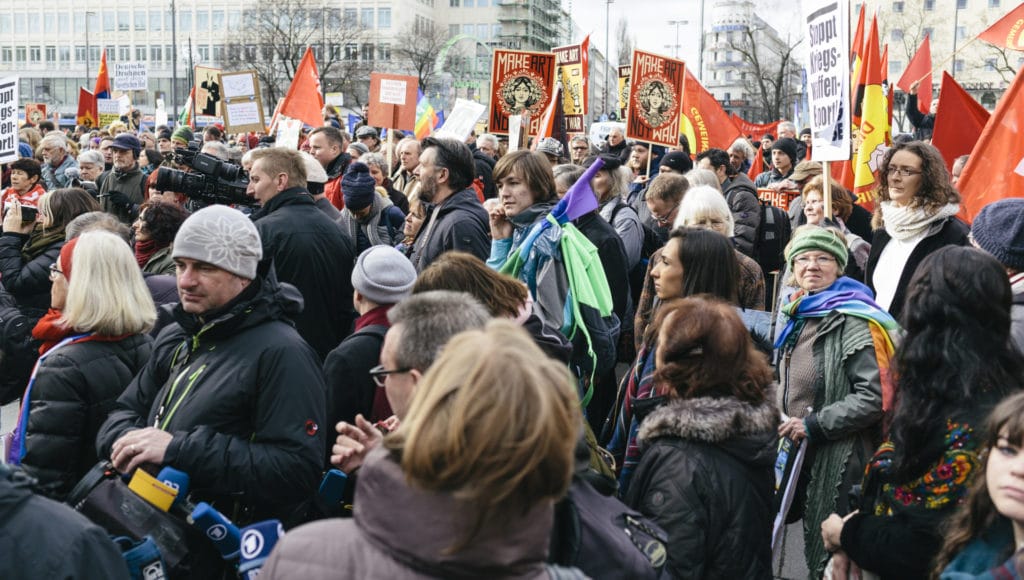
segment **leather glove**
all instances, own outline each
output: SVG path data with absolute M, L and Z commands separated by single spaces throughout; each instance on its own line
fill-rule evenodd
M 111 191 L 108 195 L 112 205 L 118 208 L 130 208 L 133 204 L 130 199 L 125 193 L 117 191 Z

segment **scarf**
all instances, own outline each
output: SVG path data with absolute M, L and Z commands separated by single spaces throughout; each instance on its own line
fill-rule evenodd
M 148 240 L 139 242 L 137 241 L 134 248 L 135 258 L 139 267 L 142 268 L 147 264 L 154 254 L 165 246 L 158 247 L 155 240 Z
M 923 234 L 933 223 L 942 221 L 958 214 L 960 209 L 959 204 L 950 203 L 936 209 L 922 207 L 896 206 L 892 201 L 881 201 L 882 216 L 885 229 L 892 239 L 906 240 Z
M 616 465 L 620 465 L 619 482 L 620 496 L 624 497 L 634 472 L 639 463 L 641 454 L 637 441 L 637 434 L 645 412 L 639 412 L 638 407 L 642 406 L 649 412 L 657 399 L 665 393 L 654 383 L 656 345 L 643 345 L 636 358 L 633 367 L 626 379 L 625 392 L 621 399 L 621 406 L 617 415 L 611 440 L 607 448 L 614 458 Z
M 371 246 L 382 245 L 389 245 L 393 244 L 392 234 L 386 222 L 382 223 L 384 211 L 393 204 L 390 200 L 378 193 L 373 196 L 371 211 L 366 217 L 360 220 L 347 208 L 343 210 L 338 221 L 355 244 L 358 238 L 358 233 L 361 229 L 368 239 Z
M 40 225 L 36 225 L 30 234 L 21 254 L 24 261 L 27 262 L 31 261 L 43 253 L 54 244 L 59 242 L 63 242 L 65 238 L 65 233 L 63 229 L 54 229 L 46 230 Z
M 790 318 L 775 343 L 775 348 L 780 348 L 788 342 L 794 344 L 799 333 L 793 333 L 795 327 L 803 320 L 810 318 L 823 318 L 833 311 L 860 318 L 868 322 L 869 327 L 881 378 L 883 399 L 883 410 L 887 412 L 893 408 L 895 391 L 890 372 L 891 359 L 894 353 L 894 344 L 899 338 L 900 327 L 895 319 L 878 305 L 872 298 L 870 289 L 861 283 L 847 277 L 843 276 L 826 289 L 810 295 L 801 290 L 793 294 L 791 302 L 782 308 L 782 312 Z
M 1011 287 L 1011 292 L 1015 295 L 1019 294 L 1024 293 L 1024 272 L 1021 272 L 1010 277 L 1009 280 Z

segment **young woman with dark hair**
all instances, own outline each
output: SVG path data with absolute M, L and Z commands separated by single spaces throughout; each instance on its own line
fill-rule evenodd
M 924 578 L 942 543 L 942 524 L 966 496 L 971 482 L 980 469 L 980 456 L 985 440 L 984 419 L 1000 400 L 1024 386 L 1024 358 L 1009 342 L 1011 292 L 1005 272 L 994 258 L 974 248 L 946 247 L 926 257 L 909 285 L 904 320 L 907 335 L 896 353 L 893 370 L 896 383 L 896 405 L 889 424 L 889 438 L 876 451 L 865 472 L 859 511 L 842 518 L 834 513 L 822 525 L 822 535 L 827 548 L 842 551 L 836 561 L 843 563 L 846 556 L 859 567 L 879 574 L 882 578 Z

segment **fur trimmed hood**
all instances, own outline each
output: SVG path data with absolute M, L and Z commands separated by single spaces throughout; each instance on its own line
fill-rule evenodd
M 764 440 L 766 434 L 774 438 L 780 421 L 780 415 L 774 403 L 774 393 L 770 390 L 761 404 L 750 404 L 731 397 L 725 398 L 702 397 L 690 399 L 674 399 L 651 413 L 643 422 L 639 429 L 638 440 L 643 446 L 658 438 L 673 437 L 707 444 L 720 445 L 732 440 Z

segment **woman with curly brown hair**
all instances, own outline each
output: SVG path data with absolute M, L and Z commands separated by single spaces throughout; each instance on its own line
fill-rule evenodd
M 945 245 L 968 245 L 968 226 L 955 217 L 960 209 L 960 196 L 952 185 L 941 154 L 934 146 L 918 141 L 896 144 L 886 153 L 879 173 L 880 185 L 878 192 L 879 199 L 872 222 L 874 230 L 871 250 L 865 268 L 865 282 L 876 294 L 876 301 L 898 320 L 905 304 L 906 289 L 918 266 L 925 257 Z

